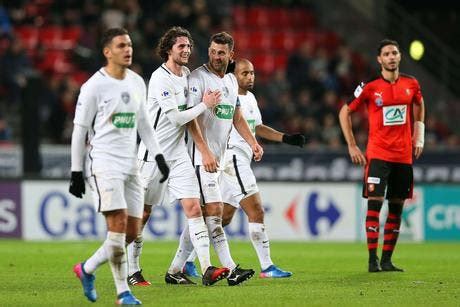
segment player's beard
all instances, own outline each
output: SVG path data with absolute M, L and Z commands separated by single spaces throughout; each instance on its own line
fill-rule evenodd
M 222 61 L 220 63 L 217 61 L 211 61 L 210 64 L 211 68 L 216 72 L 222 74 L 224 74 L 226 70 L 228 63 L 229 62 L 225 63 L 226 62 Z
M 398 70 L 399 66 L 398 64 L 394 64 L 394 67 L 391 67 L 390 64 L 386 64 L 388 65 L 383 65 L 383 69 L 386 71 L 390 72 L 394 72 Z

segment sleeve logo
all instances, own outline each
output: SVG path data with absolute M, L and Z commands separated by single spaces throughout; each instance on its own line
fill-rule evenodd
M 354 92 L 355 99 L 356 98 L 358 98 L 361 94 L 363 90 L 364 86 L 364 84 L 362 81 L 356 88 Z

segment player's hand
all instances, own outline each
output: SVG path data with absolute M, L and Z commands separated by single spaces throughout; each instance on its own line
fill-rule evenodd
M 423 145 L 422 147 L 418 146 L 414 147 L 414 153 L 415 159 L 418 159 L 421 155 L 423 151 Z
M 219 91 L 215 91 L 213 92 L 209 90 L 205 92 L 203 96 L 203 102 L 208 108 L 212 108 L 219 104 L 221 100 L 221 92 Z
M 71 178 L 69 187 L 69 191 L 70 193 L 78 198 L 82 198 L 82 195 L 86 194 L 85 193 L 85 184 L 82 171 L 79 171 L 75 172 L 71 172 Z
M 257 162 L 261 160 L 264 152 L 262 147 L 256 142 L 253 146 L 252 144 L 252 148 L 254 160 L 255 161 Z
M 282 141 L 284 143 L 295 146 L 303 147 L 306 141 L 305 136 L 301 134 L 295 134 L 291 135 L 287 134 L 283 134 Z
M 354 146 L 348 146 L 349 154 L 353 163 L 358 164 L 363 166 L 366 165 L 366 159 L 365 157 L 357 145 L 352 145 Z
M 202 161 L 204 169 L 208 172 L 213 173 L 217 172 L 217 170 L 219 166 L 219 164 L 217 160 L 213 154 L 209 150 L 203 153 L 202 154 Z
M 169 167 L 162 154 L 157 154 L 155 157 L 158 167 L 160 171 L 163 176 L 160 180 L 159 182 L 162 183 L 168 179 L 169 175 Z

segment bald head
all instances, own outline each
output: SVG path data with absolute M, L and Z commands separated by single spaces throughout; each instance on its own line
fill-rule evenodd
M 237 59 L 235 65 L 235 69 L 234 73 L 238 82 L 239 88 L 239 94 L 245 95 L 247 91 L 252 89 L 254 85 L 255 76 L 253 64 L 250 61 L 246 59 Z

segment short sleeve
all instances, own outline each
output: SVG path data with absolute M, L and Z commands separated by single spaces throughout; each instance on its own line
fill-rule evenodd
M 87 128 L 91 127 L 93 121 L 96 115 L 97 111 L 97 100 L 96 91 L 92 87 L 84 84 L 81 88 L 80 93 L 78 97 L 75 114 L 74 123 Z
M 366 87 L 364 83 L 362 81 L 356 88 L 353 95 L 353 98 L 347 103 L 350 110 L 352 111 L 356 111 L 363 102 L 364 102 L 366 94 Z
M 204 82 L 196 70 L 195 72 L 192 72 L 188 79 L 189 83 L 189 88 L 187 100 L 187 107 L 189 108 L 199 104 L 202 101 L 204 89 L 205 85 Z
M 414 80 L 414 92 L 413 103 L 420 104 L 422 102 L 423 98 L 421 91 L 421 89 L 419 83 L 415 78 Z
M 257 104 L 256 102 L 255 109 L 255 125 L 258 126 L 263 124 L 262 118 L 260 110 L 257 105 Z

